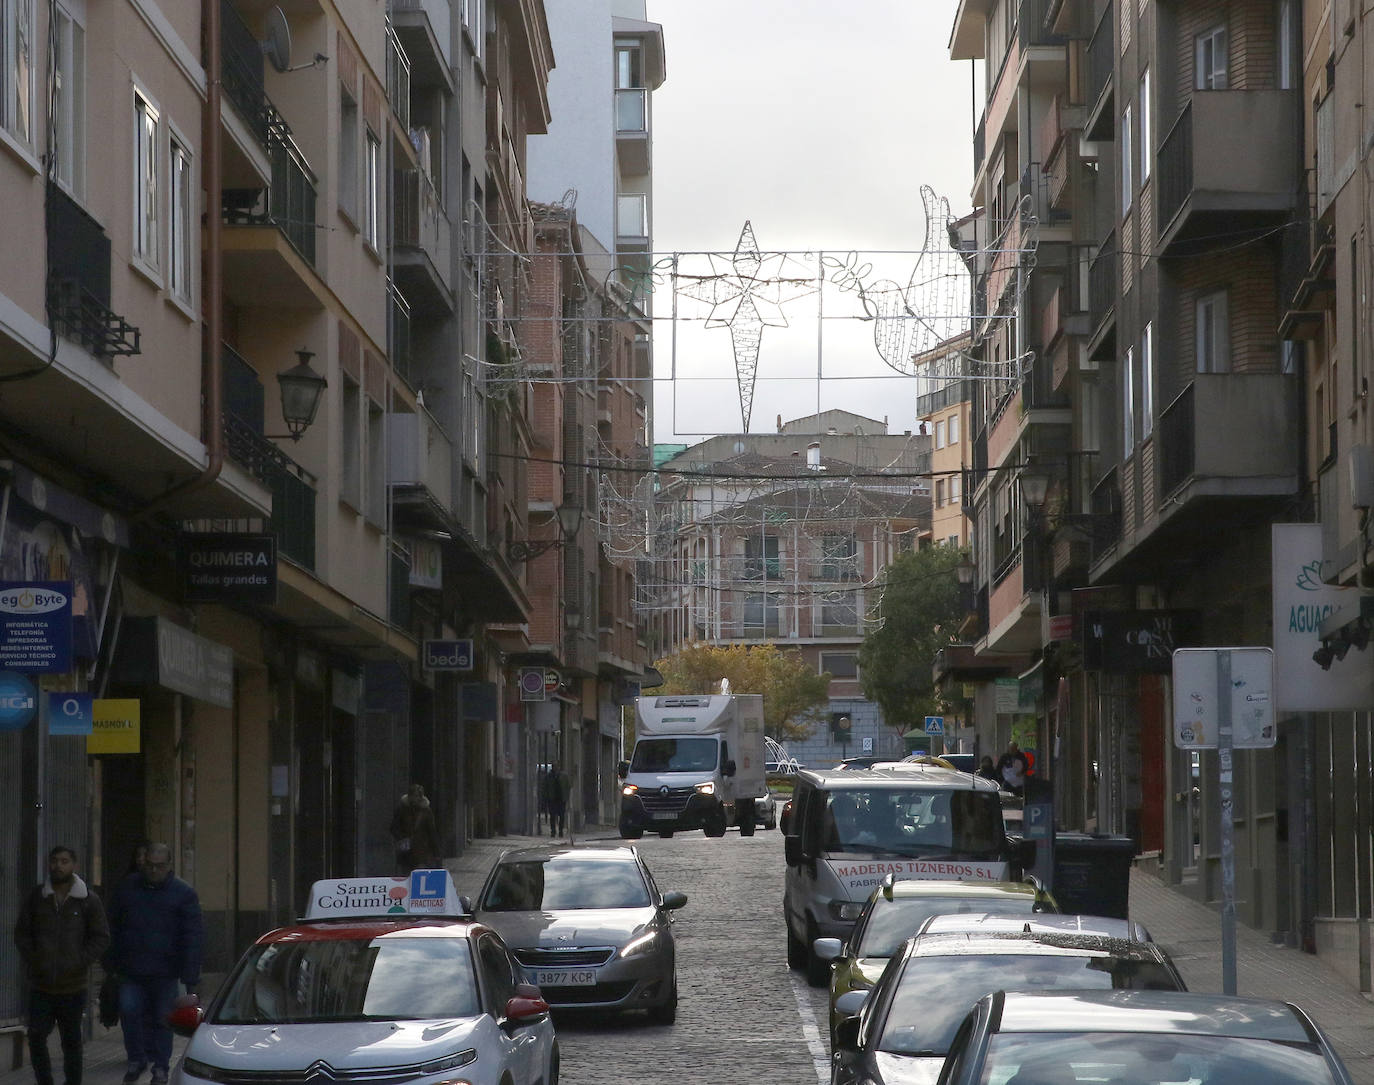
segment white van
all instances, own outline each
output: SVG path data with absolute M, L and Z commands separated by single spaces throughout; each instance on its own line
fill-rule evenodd
M 813 982 L 823 981 L 829 962 L 814 957 L 813 944 L 820 937 L 846 938 L 870 893 L 886 876 L 999 881 L 1020 878 L 1034 859 L 1034 845 L 1010 841 L 1004 831 L 1000 790 L 995 782 L 941 766 L 903 763 L 864 770 L 801 771 L 797 773 L 784 847 L 787 864 L 783 907 L 787 929 L 789 966 L 806 969 Z

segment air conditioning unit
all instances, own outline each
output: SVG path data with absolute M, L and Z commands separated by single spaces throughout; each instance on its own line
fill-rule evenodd
M 1358 444 L 1351 447 L 1349 458 L 1349 476 L 1351 504 L 1355 509 L 1368 509 L 1374 505 L 1374 446 L 1366 444 Z

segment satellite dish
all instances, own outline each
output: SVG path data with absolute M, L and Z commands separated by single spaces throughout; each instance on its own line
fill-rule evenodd
M 288 23 L 284 14 L 280 7 L 274 6 L 268 10 L 265 20 L 266 37 L 260 43 L 263 52 L 277 72 L 289 71 L 291 58 L 291 37 Z

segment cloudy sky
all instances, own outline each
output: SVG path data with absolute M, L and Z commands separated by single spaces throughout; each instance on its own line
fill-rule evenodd
M 949 61 L 946 47 L 958 0 L 654 0 L 648 0 L 648 17 L 664 26 L 667 80 L 654 95 L 654 227 L 656 252 L 732 252 L 748 219 L 761 250 L 825 251 L 834 261 L 860 249 L 857 266 L 874 265 L 870 275 L 907 283 L 927 230 L 919 189 L 928 184 L 959 216 L 971 209 L 973 105 L 970 63 Z M 883 419 L 897 432 L 913 427 L 916 381 L 886 366 L 874 346 L 873 326 L 851 318 L 860 310 L 827 293 L 818 313 L 814 293 L 803 288 L 767 290 L 759 310 L 789 326 L 763 328 L 750 430 L 771 431 L 779 414 L 785 419 L 836 406 Z M 705 327 L 712 306 L 681 299 L 674 348 L 669 291 L 663 286 L 657 296 L 655 439 L 661 443 L 742 428 L 730 329 Z M 774 262 L 771 273 L 800 278 L 818 266 L 815 255 Z M 702 271 L 702 256 L 680 265 Z

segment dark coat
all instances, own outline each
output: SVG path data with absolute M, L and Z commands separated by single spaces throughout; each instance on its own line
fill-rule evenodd
M 417 801 L 407 794 L 402 796 L 394 812 L 390 831 L 396 843 L 399 863 L 409 869 L 434 869 L 440 865 L 440 846 L 435 818 L 428 798 L 421 796 Z M 408 841 L 408 847 L 400 846 Z
M 34 888 L 24 902 L 14 932 L 15 943 L 28 969 L 31 984 L 35 989 L 52 994 L 75 994 L 86 990 L 89 968 L 106 952 L 110 939 L 105 912 L 99 899 L 80 877 L 74 877 L 68 895 L 59 908 L 50 880 Z
M 126 876 L 114 889 L 109 911 L 112 945 L 107 961 L 108 968 L 125 976 L 179 978 L 187 987 L 199 985 L 205 934 L 197 892 L 186 882 L 170 874 L 158 885 L 151 885 L 140 872 Z

